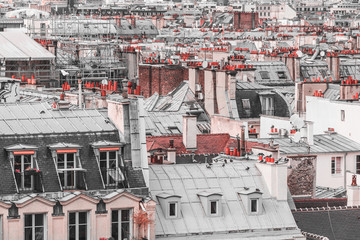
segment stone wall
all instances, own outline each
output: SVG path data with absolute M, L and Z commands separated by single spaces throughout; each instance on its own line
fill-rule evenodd
M 316 182 L 316 162 L 317 158 L 316 155 L 300 155 L 298 156 L 289 156 L 290 160 L 290 167 L 288 170 L 288 186 L 290 191 L 292 195 L 311 195 L 313 198 L 315 194 Z

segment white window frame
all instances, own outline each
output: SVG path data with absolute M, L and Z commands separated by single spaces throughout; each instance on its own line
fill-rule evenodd
M 127 240 L 133 239 L 133 225 L 134 227 L 133 220 L 133 212 L 134 212 L 132 208 L 126 208 L 122 209 L 111 209 L 111 215 L 112 217 L 112 211 L 117 211 L 118 213 L 118 220 L 117 224 L 118 230 L 118 234 L 119 238 L 114 240 L 118 240 L 121 239 L 122 228 L 121 226 L 123 222 L 121 221 L 122 217 L 122 211 L 125 210 L 129 210 L 129 239 Z M 112 236 L 112 224 L 117 222 L 113 222 L 111 217 L 110 218 L 110 224 L 111 228 L 110 230 Z
M 109 183 L 111 178 L 110 173 L 109 175 L 109 170 L 115 170 L 116 177 L 117 179 L 121 176 L 118 176 L 119 172 L 118 173 L 119 163 L 119 150 L 112 150 L 110 151 L 100 151 L 99 157 L 100 165 L 101 166 L 101 162 L 105 160 L 102 160 L 101 157 L 101 153 L 106 153 L 106 178 L 107 179 L 103 179 L 105 186 L 116 186 L 117 184 L 117 182 L 115 180 L 114 183 Z M 109 167 L 110 163 L 109 165 L 110 159 L 109 158 L 110 152 L 115 152 L 115 161 L 116 165 L 115 169 Z M 101 169 L 101 167 L 99 168 Z M 104 176 L 102 177 L 104 178 Z
M 263 96 L 259 99 L 261 99 L 261 104 L 262 114 L 273 116 L 274 114 L 274 98 L 271 96 Z
M 255 214 L 259 212 L 259 199 L 257 198 L 250 198 L 250 212 L 251 214 Z M 253 201 L 256 201 L 256 211 L 252 211 Z
M 19 188 L 19 190 L 33 190 L 34 188 L 34 178 L 33 176 L 29 176 L 31 177 L 31 187 L 29 188 L 25 188 L 25 173 L 24 160 L 24 156 L 27 155 L 31 156 L 31 163 L 30 165 L 32 169 L 35 168 L 35 163 L 34 154 L 21 154 L 17 155 L 13 155 L 13 160 L 14 172 L 15 170 L 15 158 L 18 156 L 22 157 L 21 158 L 21 171 L 20 169 L 21 179 L 20 186 L 18 186 Z
M 169 202 L 168 207 L 168 217 L 171 218 L 177 218 L 178 216 L 178 212 L 177 214 L 178 210 L 178 202 L 177 202 L 171 201 L 173 202 Z M 170 209 L 172 204 L 174 204 L 175 208 L 175 215 L 170 215 L 170 211 L 171 213 Z
M 337 156 L 335 157 L 331 157 L 331 174 L 334 175 L 341 175 L 343 171 L 342 165 L 343 163 L 343 158 L 341 156 Z M 337 170 L 339 166 L 340 171 L 338 173 Z M 341 161 L 338 163 L 337 159 Z M 333 166 L 333 162 L 334 164 L 334 169 Z
M 75 189 L 76 187 L 77 179 L 77 175 L 75 169 L 77 169 L 79 164 L 77 162 L 78 160 L 77 155 L 77 151 L 76 153 L 68 152 L 70 153 L 63 152 L 65 153 L 56 153 L 56 159 L 57 169 L 59 173 L 60 174 L 64 174 L 64 184 L 62 187 L 65 189 Z M 67 183 L 68 180 L 67 177 L 69 169 L 71 169 L 74 173 L 74 185 L 70 186 Z M 74 156 L 74 167 L 72 168 L 67 168 L 68 163 L 67 160 L 67 155 L 69 154 L 73 154 Z M 59 169 L 58 166 L 58 160 L 59 154 L 63 154 L 64 156 L 64 167 L 63 169 Z
M 25 238 L 25 229 L 30 227 L 27 227 L 25 225 L 25 215 L 31 215 L 32 219 L 32 226 L 30 228 L 32 229 L 32 239 L 37 239 L 35 235 L 35 228 L 40 226 L 35 226 L 35 215 L 39 215 L 39 214 L 43 215 L 43 236 L 44 236 L 43 240 L 47 240 L 47 233 L 48 229 L 47 222 L 47 214 L 45 213 L 28 213 L 30 214 L 24 213 L 24 223 L 23 227 L 24 233 L 24 240 Z M 2 216 L 1 217 L 1 229 L 2 230 Z M 1 235 L 0 239 L 2 239 L 2 232 L 3 231 L 1 231 Z
M 70 237 L 70 215 L 71 213 L 75 213 L 75 240 L 78 240 L 79 238 L 79 225 L 80 227 L 79 220 L 79 213 L 86 213 L 86 223 L 87 229 L 86 227 L 87 234 L 86 239 L 89 240 L 90 240 L 91 227 L 90 222 L 90 212 L 88 211 L 70 211 L 72 212 L 68 212 L 67 223 L 67 227 L 68 237 L 67 239 L 71 238 Z

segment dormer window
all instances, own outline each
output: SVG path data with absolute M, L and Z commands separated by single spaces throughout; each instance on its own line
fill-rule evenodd
M 104 141 L 98 141 L 100 142 L 93 143 L 92 146 L 94 148 L 94 152 L 98 163 L 99 170 L 101 174 L 102 180 L 104 184 L 104 187 L 116 187 L 125 180 L 124 176 L 121 169 L 124 165 L 121 152 L 122 152 L 122 148 L 123 144 L 114 142 Z
M 9 156 L 11 167 L 12 168 L 18 191 L 31 191 L 42 192 L 41 173 L 37 163 L 36 158 L 37 147 L 35 146 L 25 145 L 19 144 L 4 148 L 9 152 Z
M 246 211 L 249 215 L 257 215 L 262 213 L 262 192 L 257 188 L 249 188 L 245 187 L 243 191 L 239 192 L 240 198 L 243 204 Z
M 81 146 L 75 144 L 65 143 L 58 143 L 54 144 L 49 146 L 50 147 L 55 166 L 57 171 L 58 179 L 63 190 L 76 189 L 86 189 L 85 174 L 85 169 L 82 168 L 82 165 L 80 160 L 79 153 Z
M 164 192 L 157 195 L 159 202 L 161 208 L 165 217 L 169 219 L 180 218 L 180 212 L 181 196 L 167 193 Z
M 222 194 L 220 193 L 214 192 L 210 192 L 205 191 L 198 193 L 200 200 L 206 215 L 209 216 L 221 216 L 222 214 L 221 202 Z

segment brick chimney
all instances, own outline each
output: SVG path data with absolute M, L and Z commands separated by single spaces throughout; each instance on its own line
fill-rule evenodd
M 184 115 L 183 118 L 183 143 L 186 149 L 196 149 L 197 147 L 197 116 L 193 115 Z
M 359 99 L 360 89 L 360 85 L 356 83 L 357 84 L 354 83 L 350 84 L 342 84 L 340 87 L 340 99 L 343 100 L 349 100 L 354 99 L 352 100 L 357 100 Z

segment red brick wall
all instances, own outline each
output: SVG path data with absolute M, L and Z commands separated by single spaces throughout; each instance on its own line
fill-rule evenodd
M 143 92 L 143 96 L 146 98 L 151 96 L 156 92 L 162 95 L 166 95 L 180 85 L 184 80 L 188 80 L 188 69 L 180 66 L 153 65 L 139 65 L 139 83 Z
M 237 29 L 252 29 L 252 20 L 254 17 L 254 24 L 255 22 L 254 28 L 257 28 L 259 25 L 259 17 L 257 12 L 251 13 L 253 12 L 234 12 L 234 18 L 233 16 L 234 22 L 234 28 Z

